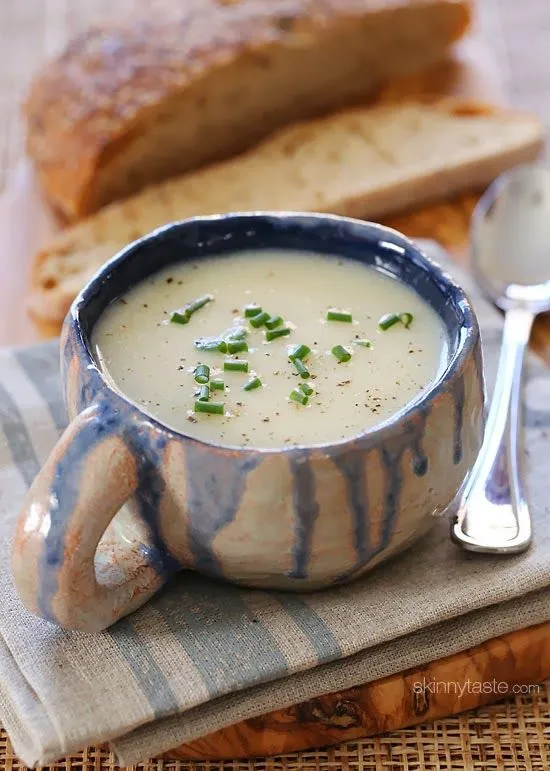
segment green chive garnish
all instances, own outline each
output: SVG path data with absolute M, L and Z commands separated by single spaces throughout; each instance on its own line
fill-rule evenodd
M 228 340 L 227 345 L 227 352 L 231 354 L 236 354 L 236 353 L 248 351 L 248 343 L 244 340 Z
M 171 312 L 170 321 L 174 323 L 184 324 L 188 323 L 192 315 L 214 299 L 214 295 L 205 295 L 205 296 L 198 298 L 177 311 Z
M 345 348 L 341 345 L 337 345 L 332 348 L 332 353 L 337 359 L 341 363 L 348 362 L 351 358 L 351 353 Z
M 271 330 L 276 328 L 283 324 L 283 318 L 280 316 L 272 316 L 266 320 L 265 325 L 267 329 Z
M 304 379 L 309 378 L 310 374 L 309 370 L 307 368 L 302 361 L 302 360 L 297 358 L 292 361 L 297 370 L 299 375 Z
M 302 344 L 293 348 L 289 353 L 289 357 L 290 361 L 294 361 L 295 359 L 299 359 L 303 361 L 307 359 L 308 355 L 311 353 L 311 349 L 307 345 Z
M 249 366 L 248 361 L 244 360 L 225 360 L 224 363 L 224 371 L 244 372 L 248 372 Z
M 214 351 L 223 353 L 227 353 L 227 345 L 225 341 L 220 338 L 210 337 L 212 338 L 208 338 L 200 338 L 194 341 L 194 344 L 197 349 L 201 351 Z
M 209 402 L 199 401 L 195 401 L 194 407 L 194 411 L 196 412 L 214 414 L 224 414 L 224 405 L 220 403 Z
M 224 391 L 225 385 L 224 386 L 224 381 L 219 379 L 215 379 L 210 381 L 210 388 L 212 391 L 215 390 L 219 390 Z
M 270 319 L 270 315 L 265 311 L 261 311 L 261 312 L 255 315 L 249 319 L 250 323 L 254 328 L 258 328 L 262 326 Z
M 171 312 L 170 320 L 172 323 L 183 324 L 188 324 L 190 316 L 185 315 L 185 314 L 178 311 Z
M 199 392 L 198 401 L 202 402 L 206 402 L 209 400 L 210 396 L 210 389 L 208 385 L 202 385 Z
M 349 312 L 336 309 L 328 309 L 326 316 L 326 320 L 331 321 L 347 322 L 350 323 L 352 322 L 352 314 Z
M 378 325 L 380 330 L 384 331 L 390 328 L 396 324 L 401 322 L 408 330 L 413 320 L 413 315 L 409 312 L 397 314 L 395 313 L 386 315 L 381 318 Z
M 305 406 L 309 402 L 309 397 L 302 390 L 298 389 L 293 389 L 289 395 L 290 400 L 295 401 Z
M 300 383 L 299 388 L 306 396 L 311 396 L 314 392 L 314 388 L 308 383 Z
M 194 378 L 196 382 L 200 384 L 204 384 L 208 383 L 210 376 L 210 369 L 207 365 L 201 364 L 196 367 L 194 371 Z
M 240 326 L 232 327 L 226 330 L 222 336 L 226 340 L 240 340 L 245 339 L 248 335 L 248 329 L 244 327 Z
M 254 390 L 262 386 L 261 380 L 257 377 L 254 377 L 243 387 L 245 391 L 249 391 Z
M 366 339 L 360 339 L 352 341 L 355 346 L 356 345 L 367 348 L 371 348 L 373 344 L 370 340 Z
M 284 327 L 272 330 L 267 330 L 265 334 L 265 338 L 268 343 L 280 337 L 286 336 L 290 334 L 292 330 L 287 327 Z
M 210 294 L 201 297 L 188 304 L 185 308 L 185 312 L 190 315 L 191 315 L 199 310 L 214 299 L 214 296 Z
M 378 325 L 379 329 L 383 331 L 387 330 L 396 324 L 401 322 L 400 316 L 395 313 L 387 314 L 380 319 Z
M 255 316 L 261 313 L 263 309 L 259 306 L 254 304 L 249 305 L 245 306 L 244 313 L 245 317 L 250 318 Z

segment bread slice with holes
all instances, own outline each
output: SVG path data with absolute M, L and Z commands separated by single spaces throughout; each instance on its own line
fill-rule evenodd
M 93 26 L 76 38 L 58 58 L 45 67 L 34 82 L 26 106 L 28 151 L 49 201 L 69 220 L 80 217 L 148 185 L 239 153 L 285 124 L 334 111 L 373 95 L 378 86 L 394 76 L 420 71 L 443 58 L 453 42 L 464 34 L 471 18 L 471 0 L 186 0 L 162 4 L 153 10 L 148 5 L 119 20 Z
M 508 167 L 535 159 L 542 145 L 542 127 L 536 119 L 515 112 L 490 110 L 481 106 L 446 100 L 435 104 L 409 103 L 344 111 L 323 119 L 289 126 L 245 154 L 228 161 L 171 180 L 114 204 L 60 234 L 34 261 L 29 306 L 33 317 L 50 328 L 58 329 L 75 295 L 99 267 L 125 244 L 166 223 L 198 215 L 251 210 L 288 210 L 332 213 L 371 219 L 485 186 Z

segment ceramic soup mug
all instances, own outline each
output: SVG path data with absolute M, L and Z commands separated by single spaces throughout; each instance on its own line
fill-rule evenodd
M 66 628 L 98 632 L 145 603 L 175 572 L 185 568 L 242 585 L 297 591 L 317 589 L 349 581 L 404 549 L 427 531 L 436 517 L 449 508 L 477 456 L 482 441 L 484 394 L 479 329 L 472 309 L 462 290 L 403 235 L 380 226 L 329 215 L 257 213 L 198 218 L 169 225 L 128 246 L 103 267 L 79 295 L 65 321 L 61 343 L 62 372 L 70 423 L 32 487 L 18 523 L 13 552 L 13 571 L 18 592 L 30 611 Z M 391 286 L 409 287 L 443 331 L 446 342 L 444 362 L 432 379 L 398 409 L 373 425 L 323 440 L 276 444 L 275 433 L 266 434 L 266 444 L 234 443 L 210 433 L 206 438 L 194 435 L 200 415 L 187 414 L 189 430 L 172 428 L 124 393 L 124 383 L 116 385 L 99 362 L 92 340 L 99 320 L 138 284 L 187 268 L 195 260 L 220 263 L 220 276 L 231 276 L 232 253 L 257 251 L 256 264 L 268 265 L 267 249 L 307 253 L 302 259 L 339 259 L 341 278 L 358 269 Z M 403 342 L 423 321 L 403 315 L 373 342 L 355 347 L 359 322 L 319 321 L 319 330 L 351 345 L 356 376 L 366 378 L 378 352 L 382 356 L 391 340 Z M 262 355 L 283 351 L 297 394 L 281 410 L 290 410 L 300 426 L 303 388 L 284 347 L 288 342 L 250 325 Z M 164 319 L 152 326 L 183 341 L 189 330 L 199 330 L 211 311 L 204 308 L 191 317 L 186 306 L 180 328 Z M 323 433 L 323 386 L 311 379 L 314 393 L 308 407 L 316 416 L 309 430 Z M 330 349 L 317 357 L 329 380 L 335 367 L 344 374 L 347 364 Z M 192 389 L 193 371 L 179 366 L 183 394 L 199 399 Z M 299 257 L 289 262 L 288 294 L 302 271 Z M 229 373 L 234 399 L 251 375 Z M 265 394 L 259 390 L 241 393 L 252 411 Z M 223 414 L 202 420 L 209 431 L 218 430 L 217 419 L 234 426 Z M 124 344 L 139 351 L 144 339 L 137 335 Z M 241 256 L 234 271 L 256 269 Z M 183 297 L 187 282 L 166 278 L 166 284 L 180 284 Z M 355 421 L 363 406 L 357 403 L 348 416 Z M 284 330 L 283 321 L 275 317 L 270 326 Z M 245 324 L 253 319 L 236 307 Z M 350 382 L 339 374 L 338 389 Z

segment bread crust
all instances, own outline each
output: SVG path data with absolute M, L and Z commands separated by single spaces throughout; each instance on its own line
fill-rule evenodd
M 57 235 L 49 245 L 36 255 L 32 268 L 28 308 L 34 320 L 48 325 L 48 331 L 58 330 L 75 295 L 101 265 L 127 243 L 170 221 L 196 215 L 227 211 L 235 207 L 251 209 L 274 208 L 281 201 L 284 208 L 296 208 L 295 190 L 299 183 L 308 188 L 307 196 L 298 200 L 303 209 L 373 219 L 426 203 L 447 199 L 457 194 L 481 189 L 507 168 L 536 159 L 543 145 L 543 131 L 539 120 L 514 111 L 498 110 L 483 103 L 445 98 L 432 104 L 416 101 L 396 106 L 389 105 L 349 110 L 313 121 L 303 122 L 281 130 L 242 156 L 152 187 L 122 202 L 117 202 Z M 329 139 L 343 125 L 374 119 L 386 130 L 388 117 L 401 122 L 411 110 L 415 113 L 447 116 L 460 132 L 467 147 L 476 136 L 468 126 L 460 129 L 459 118 L 494 119 L 489 128 L 492 141 L 470 156 L 454 155 L 452 139 L 438 149 L 438 163 L 405 162 L 397 166 L 399 173 L 376 180 L 376 169 L 368 164 L 370 156 L 350 156 L 351 149 L 347 145 L 340 158 L 326 158 L 326 171 L 319 181 L 304 182 L 309 154 L 297 161 L 291 152 L 310 136 Z M 288 150 L 289 154 L 276 197 L 276 180 L 265 186 L 271 170 Z M 247 179 L 247 199 L 236 200 L 229 179 L 238 180 Z M 337 187 L 336 168 L 349 175 L 349 183 Z M 394 152 L 398 152 L 405 140 L 392 138 Z M 252 178 L 246 177 L 247 170 L 257 165 Z M 503 140 L 498 138 L 499 130 L 505 131 Z M 376 140 L 368 139 L 376 151 Z M 427 137 L 431 145 L 434 132 Z M 287 170 L 290 164 L 295 177 Z
M 25 107 L 27 126 L 27 150 L 35 165 L 40 183 L 53 206 L 70 220 L 99 208 L 94 189 L 98 174 L 146 124 L 148 117 L 166 102 L 215 73 L 248 56 L 261 55 L 278 47 L 315 46 L 317 38 L 328 28 L 370 14 L 394 13 L 400 9 L 432 7 L 454 13 L 452 31 L 445 47 L 463 35 L 471 20 L 471 0 L 185 0 L 140 16 L 134 15 L 90 27 L 69 44 L 63 53 L 43 69 L 32 85 Z M 341 106 L 335 94 L 335 106 Z M 189 169 L 194 167 L 190 157 Z

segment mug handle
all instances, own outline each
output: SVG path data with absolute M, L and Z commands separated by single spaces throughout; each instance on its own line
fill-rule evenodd
M 112 413 L 107 414 L 102 405 L 94 404 L 83 411 L 70 423 L 31 486 L 18 521 L 12 552 L 12 566 L 15 586 L 22 601 L 30 611 L 65 628 L 89 632 L 101 631 L 148 600 L 165 582 L 137 549 L 133 550 L 121 541 L 115 542 L 110 555 L 110 567 L 99 580 L 94 562 L 98 545 L 108 526 L 121 507 L 138 489 L 138 473 L 135 460 L 122 437 Z

